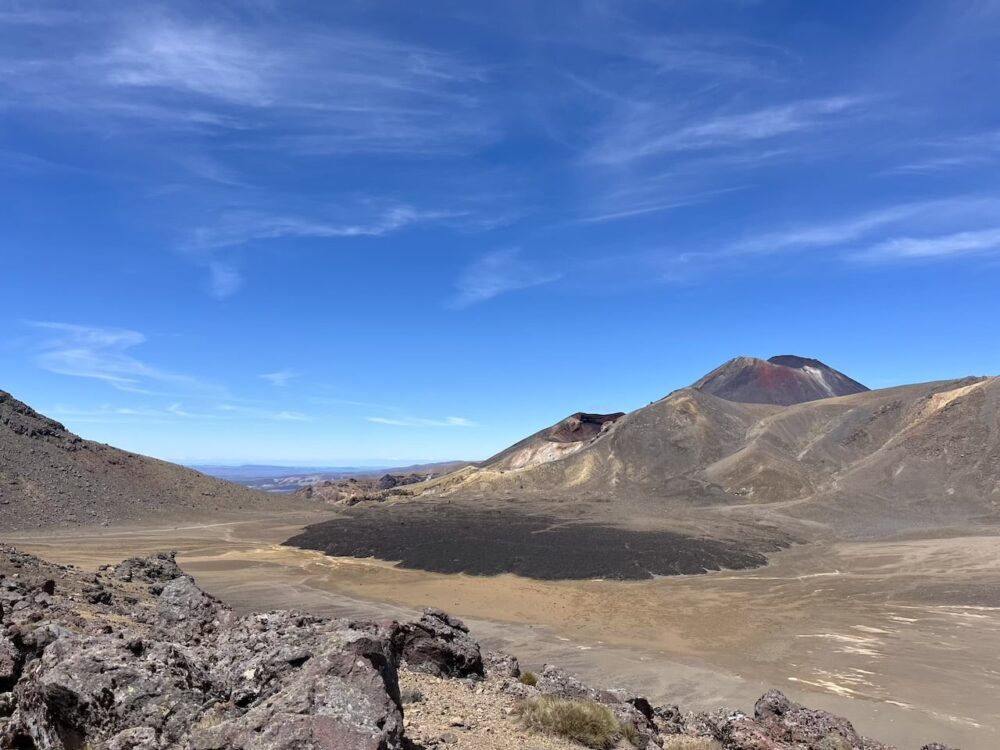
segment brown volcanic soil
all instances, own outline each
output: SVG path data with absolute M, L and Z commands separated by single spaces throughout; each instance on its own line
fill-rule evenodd
M 779 686 L 796 700 L 851 717 L 860 732 L 915 750 L 932 737 L 965 750 L 995 750 L 1000 744 L 1000 714 L 995 697 L 1000 689 L 995 657 L 1000 647 L 1000 572 L 996 560 L 997 538 L 984 536 L 947 539 L 800 545 L 776 554 L 767 568 L 637 581 L 537 581 L 514 576 L 478 577 L 421 572 L 374 561 L 332 557 L 276 544 L 294 532 L 287 520 L 159 529 L 93 529 L 76 532 L 20 534 L 8 539 L 24 550 L 91 569 L 126 556 L 178 548 L 180 563 L 208 590 L 243 612 L 292 607 L 323 616 L 408 619 L 424 606 L 437 606 L 459 615 L 491 646 L 518 654 L 523 667 L 538 672 L 543 662 L 557 663 L 595 684 L 617 684 L 655 700 L 705 710 L 727 705 L 748 710 L 767 687 Z M 444 724 L 454 712 L 440 714 Z
M 305 501 L 263 493 L 205 475 L 186 468 L 83 439 L 66 430 L 62 424 L 41 415 L 7 393 L 0 391 L 0 532 L 31 529 L 177 519 L 213 518 L 247 512 L 301 510 L 310 507 Z

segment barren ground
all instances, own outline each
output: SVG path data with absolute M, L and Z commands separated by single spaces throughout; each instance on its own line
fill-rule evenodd
M 131 555 L 166 549 L 179 549 L 179 562 L 207 589 L 240 610 L 294 607 L 326 615 L 392 616 L 425 606 L 438 606 L 466 618 L 482 642 L 517 653 L 526 669 L 551 661 L 599 685 L 630 685 L 655 700 L 696 708 L 729 705 L 747 710 L 767 686 L 777 686 L 802 702 L 849 716 L 861 732 L 910 748 L 932 737 L 967 750 L 992 750 L 1000 744 L 1000 663 L 1000 538 L 988 536 L 800 546 L 773 555 L 768 567 L 625 583 L 593 580 L 537 581 L 507 575 L 480 577 L 402 570 L 384 562 L 337 558 L 279 545 L 319 515 L 178 526 L 174 528 L 104 528 L 71 532 L 6 535 L 5 540 L 54 561 L 93 567 Z

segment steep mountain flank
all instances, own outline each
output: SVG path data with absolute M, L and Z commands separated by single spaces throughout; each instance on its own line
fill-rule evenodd
M 749 357 L 740 357 L 730 360 L 693 384 L 692 388 L 732 401 L 750 403 L 788 405 L 867 391 L 867 387 L 817 360 L 791 355 L 779 355 L 766 360 Z
M 68 431 L 63 425 L 40 414 L 7 393 L 0 390 L 0 532 L 42 527 L 125 523 L 149 519 L 182 520 L 225 512 L 308 507 L 304 502 L 276 497 L 210 477 L 186 468 L 86 440 Z
M 971 378 L 857 393 L 785 406 L 738 403 L 693 388 L 683 389 L 620 418 L 570 455 L 520 466 L 510 462 L 491 464 L 410 488 L 459 500 L 470 499 L 481 505 L 505 498 L 521 509 L 561 507 L 560 514 L 600 515 L 604 521 L 637 524 L 641 519 L 674 529 L 698 528 L 712 535 L 731 532 L 740 519 L 758 530 L 763 522 L 801 537 L 829 531 L 854 537 L 997 523 L 1000 506 L 1000 378 Z
M 600 414 L 578 412 L 565 419 L 526 438 L 483 462 L 481 466 L 497 470 L 523 468 L 544 463 L 571 455 L 584 447 L 592 440 L 600 435 L 624 415 L 624 413 Z

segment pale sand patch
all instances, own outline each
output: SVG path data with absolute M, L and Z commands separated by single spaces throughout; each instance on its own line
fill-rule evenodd
M 241 610 L 295 607 L 327 615 L 406 617 L 421 606 L 437 606 L 467 618 L 479 639 L 517 654 L 530 669 L 547 660 L 575 671 L 596 684 L 628 686 L 656 701 L 706 708 L 727 704 L 747 710 L 766 687 L 779 686 L 801 702 L 849 716 L 862 732 L 909 749 L 935 739 L 968 750 L 994 750 L 1000 743 L 999 674 L 995 668 L 1000 646 L 1000 608 L 978 601 L 934 601 L 930 596 L 975 584 L 982 591 L 1000 592 L 999 539 L 979 537 L 801 547 L 777 554 L 765 569 L 627 583 L 599 581 L 543 582 L 504 576 L 485 578 L 402 570 L 384 562 L 337 559 L 278 545 L 299 529 L 291 518 L 203 525 L 184 524 L 174 529 L 104 529 L 66 535 L 21 535 L 8 540 L 46 558 L 92 567 L 130 555 L 178 548 L 181 562 L 209 590 Z

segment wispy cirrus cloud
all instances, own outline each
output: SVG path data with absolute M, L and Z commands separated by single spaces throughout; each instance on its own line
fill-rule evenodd
M 361 206 L 353 209 L 352 213 L 364 215 L 364 221 L 314 219 L 291 215 L 272 214 L 256 210 L 229 211 L 215 224 L 198 228 L 194 231 L 191 244 L 194 249 L 207 250 L 238 246 L 256 241 L 293 238 L 333 239 L 383 236 L 413 226 L 453 219 L 467 215 L 462 211 L 423 210 L 407 205 L 393 205 L 379 208 Z
M 953 170 L 995 164 L 1000 160 L 1000 130 L 988 130 L 980 132 L 956 135 L 949 138 L 937 138 L 904 145 L 908 150 L 917 152 L 912 158 L 888 170 L 888 174 L 917 175 L 936 175 Z
M 244 281 L 243 275 L 230 263 L 218 260 L 208 261 L 207 267 L 209 272 L 208 282 L 210 294 L 220 300 L 231 297 L 242 288 Z
M 825 98 L 801 100 L 735 113 L 690 116 L 685 124 L 671 124 L 678 116 L 657 102 L 629 101 L 606 128 L 606 133 L 587 151 L 586 160 L 601 165 L 624 165 L 634 161 L 678 153 L 718 149 L 734 149 L 753 143 L 806 132 L 834 125 L 838 119 L 858 113 L 867 99 L 854 96 L 837 96 Z
M 53 373 L 102 381 L 118 390 L 145 394 L 149 388 L 166 386 L 177 389 L 204 391 L 215 391 L 219 389 L 193 377 L 154 366 L 132 355 L 130 351 L 146 342 L 146 337 L 139 332 L 127 329 L 79 325 L 58 322 L 30 321 L 28 325 L 46 334 L 37 343 L 38 353 L 35 361 L 40 367 Z
M 781 64 L 786 63 L 789 56 L 788 51 L 772 45 L 765 45 L 748 38 L 719 34 L 710 36 L 657 34 L 632 29 L 620 34 L 612 50 L 622 55 L 649 65 L 658 73 L 683 73 L 722 79 L 742 80 L 773 77 Z
M 853 259 L 876 263 L 915 260 L 940 260 L 977 254 L 994 254 L 1000 251 L 1000 227 L 974 231 L 965 231 L 942 235 L 918 237 L 895 237 L 879 242 L 860 252 L 852 254 Z
M 98 423 L 155 423 L 160 424 L 183 421 L 217 421 L 221 420 L 247 422 L 302 422 L 311 420 L 310 416 L 302 412 L 290 410 L 275 410 L 225 403 L 199 408 L 192 408 L 181 402 L 172 402 L 162 406 L 116 406 L 105 404 L 95 408 L 74 408 L 57 405 L 47 410 L 51 415 L 79 422 Z
M 276 387 L 285 387 L 294 378 L 298 376 L 298 373 L 292 370 L 282 370 L 261 374 L 257 377 L 266 381 Z
M 593 212 L 578 220 L 577 223 L 586 224 L 611 222 L 670 211 L 706 203 L 722 195 L 740 190 L 740 186 L 697 193 L 670 196 L 668 192 L 650 183 L 655 181 L 633 181 L 626 189 L 602 197 L 600 205 L 594 208 Z
M 157 23 L 142 23 L 134 25 L 110 43 L 107 49 L 88 60 L 107 86 L 131 89 L 136 93 L 171 90 L 249 107 L 265 107 L 274 103 L 278 98 L 272 71 L 286 64 L 284 56 L 252 37 L 231 28 L 225 29 L 202 24 L 196 25 L 163 18 Z
M 477 426 L 476 423 L 461 417 L 448 417 L 441 419 L 432 419 L 412 417 L 392 417 L 370 416 L 365 419 L 372 423 L 390 426 L 407 427 L 442 427 L 446 428 L 455 427 L 465 428 Z
M 463 308 L 486 301 L 503 294 L 551 283 L 562 277 L 562 272 L 544 270 L 534 262 L 525 258 L 519 249 L 512 248 L 485 254 L 474 261 L 462 271 L 456 283 L 456 293 L 450 304 L 455 308 Z
M 802 224 L 743 238 L 730 243 L 716 254 L 733 256 L 803 251 L 816 248 L 832 248 L 848 246 L 858 241 L 876 237 L 879 233 L 918 232 L 933 235 L 949 228 L 956 230 L 992 221 L 1000 207 L 1000 200 L 982 196 L 964 196 L 960 197 L 907 202 L 886 206 L 836 220 Z
M 722 236 L 710 247 L 661 245 L 641 247 L 598 254 L 575 263 L 566 282 L 572 287 L 629 289 L 658 284 L 695 284 L 720 274 L 758 272 L 770 258 L 801 256 L 808 259 L 839 262 L 857 267 L 909 263 L 920 261 L 952 261 L 1000 254 L 1000 233 L 996 218 L 1000 213 L 1000 200 L 983 194 L 950 198 L 897 203 L 832 219 L 826 218 L 726 239 Z
M 729 255 L 770 254 L 841 245 L 860 239 L 881 228 L 898 224 L 906 219 L 916 217 L 932 206 L 927 202 L 916 202 L 887 207 L 834 221 L 796 226 L 753 236 L 730 243 L 720 254 Z
M 64 22 L 71 33 L 58 36 L 58 44 L 41 45 L 26 37 L 0 55 L 0 91 L 8 106 L 49 109 L 76 114 L 82 124 L 125 127 L 193 128 L 254 134 L 253 147 L 316 153 L 455 153 L 495 137 L 493 115 L 476 93 L 485 71 L 443 52 L 400 42 L 360 30 L 295 26 L 276 15 L 255 23 L 194 20 L 177 13 L 123 13 L 120 23 L 108 24 L 105 19 L 22 11 L 9 13 L 9 23 L 25 24 L 34 19 L 46 27 Z
M 309 421 L 313 418 L 303 412 L 292 410 L 275 410 L 229 404 L 223 404 L 216 408 L 222 412 L 246 418 L 283 422 L 290 421 L 294 422 Z

